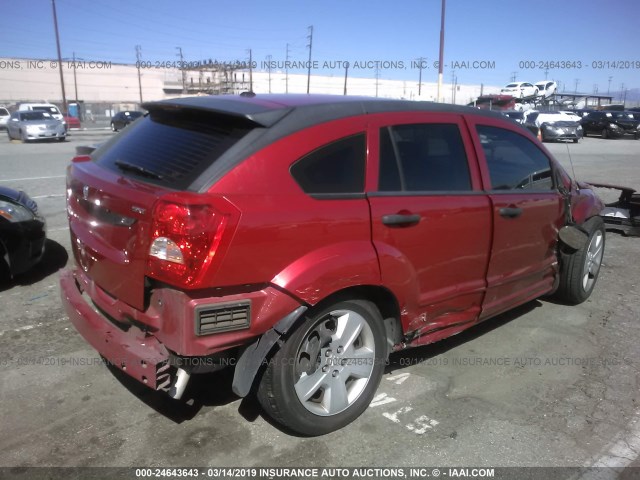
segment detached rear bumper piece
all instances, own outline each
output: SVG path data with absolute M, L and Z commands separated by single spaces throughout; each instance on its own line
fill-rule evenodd
M 132 325 L 126 331 L 113 324 L 91 306 L 90 300 L 85 300 L 80 283 L 71 270 L 63 270 L 60 277 L 61 295 L 66 312 L 71 322 L 86 341 L 111 363 L 132 377 L 153 389 L 164 389 L 168 387 L 170 382 L 169 366 L 169 352 L 155 337 Z
M 605 208 L 599 213 L 604 222 L 607 230 L 619 231 L 628 236 L 640 236 L 640 193 L 636 193 L 635 189 L 629 187 L 625 187 L 606 184 L 602 184 L 590 183 L 593 187 L 619 190 L 620 194 L 618 200 L 614 202 L 605 204 Z

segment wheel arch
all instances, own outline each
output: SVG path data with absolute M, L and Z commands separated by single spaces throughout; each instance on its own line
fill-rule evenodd
M 255 383 L 262 375 L 266 366 L 289 336 L 303 323 L 309 310 L 313 311 L 320 310 L 338 302 L 350 300 L 362 300 L 371 302 L 378 310 L 383 320 L 383 325 L 386 336 L 386 357 L 392 351 L 394 346 L 402 340 L 402 327 L 400 319 L 400 310 L 397 300 L 391 291 L 381 286 L 375 285 L 358 285 L 335 291 L 309 308 L 305 306 L 300 307 L 258 338 L 241 352 L 236 363 L 232 388 L 237 395 L 243 397 L 249 394 Z

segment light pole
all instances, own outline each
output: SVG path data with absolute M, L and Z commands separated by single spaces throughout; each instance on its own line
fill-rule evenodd
M 442 86 L 443 76 L 443 68 L 444 48 L 445 26 L 445 14 L 446 0 L 442 0 L 441 15 L 441 19 L 440 40 L 438 74 L 437 97 L 437 102 L 441 101 L 440 95 Z
M 54 25 L 56 40 L 57 51 L 59 72 L 61 85 L 63 106 L 63 112 L 67 114 L 67 104 L 63 73 L 62 68 L 62 61 L 58 29 L 56 8 L 55 4 L 55 0 L 52 0 L 52 5 Z

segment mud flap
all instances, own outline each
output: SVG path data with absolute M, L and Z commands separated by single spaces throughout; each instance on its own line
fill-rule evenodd
M 232 389 L 235 394 L 241 397 L 247 396 L 251 389 L 254 379 L 264 360 L 270 351 L 280 338 L 288 331 L 298 318 L 306 312 L 307 306 L 301 306 L 283 318 L 271 329 L 265 333 L 243 351 L 236 364 L 232 385 Z

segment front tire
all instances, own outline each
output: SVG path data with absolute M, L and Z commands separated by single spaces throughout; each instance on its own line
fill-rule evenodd
M 559 287 L 555 294 L 556 298 L 568 304 L 575 305 L 582 303 L 590 296 L 596 283 L 602 261 L 605 244 L 605 229 L 603 220 L 598 216 L 588 220 L 583 226 L 588 235 L 588 240 L 582 248 L 577 250 L 560 252 L 560 263 L 561 267 Z M 563 246 L 560 248 L 569 248 Z
M 382 377 L 387 356 L 385 331 L 381 315 L 373 303 L 359 300 L 349 300 L 336 303 L 307 316 L 270 360 L 258 388 L 258 399 L 267 414 L 283 425 L 300 434 L 311 436 L 321 435 L 340 429 L 353 421 L 364 412 L 370 403 Z
M 117 129 L 114 123 L 115 122 L 111 122 L 110 127 L 111 125 L 111 129 L 113 132 L 117 132 Z
M 607 139 L 609 135 L 608 136 L 608 132 L 606 128 L 604 128 L 601 133 L 601 135 L 603 139 Z

